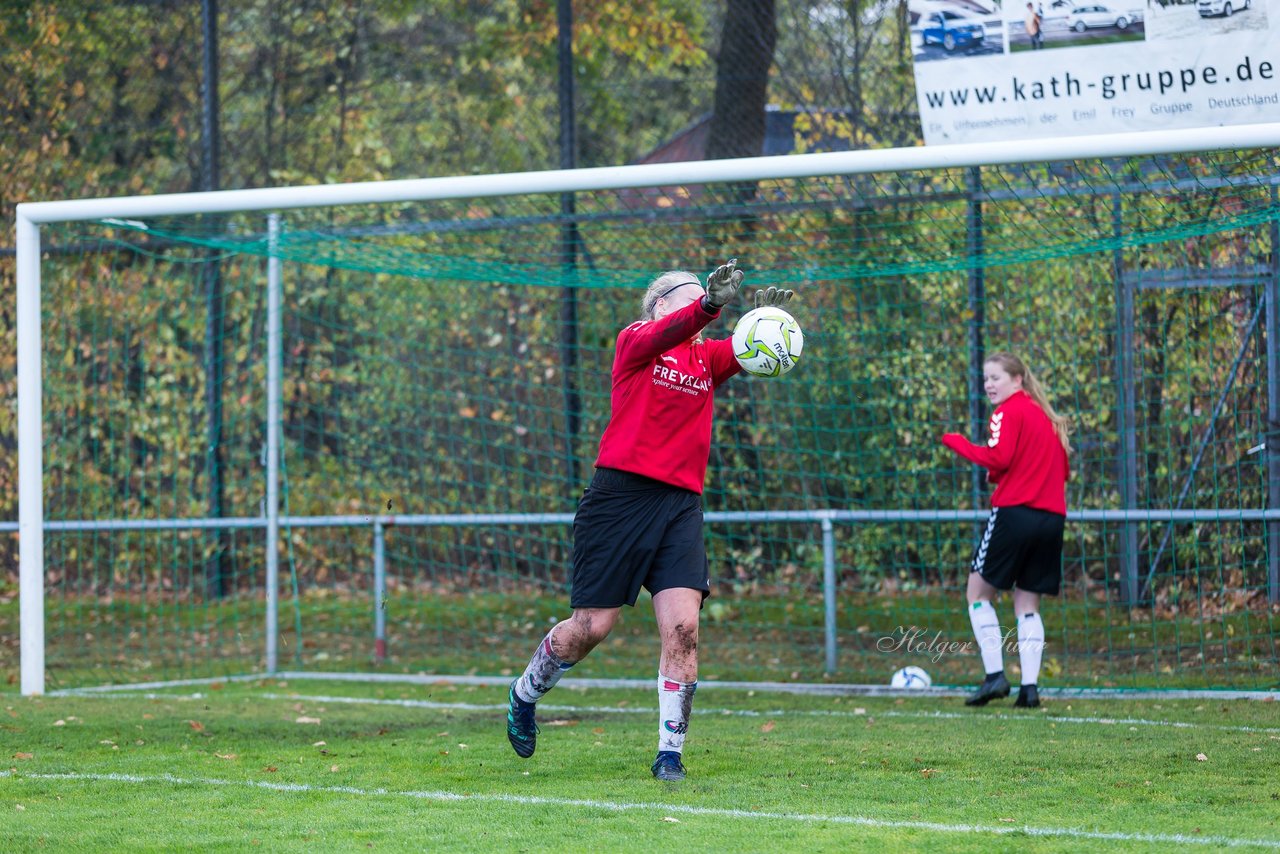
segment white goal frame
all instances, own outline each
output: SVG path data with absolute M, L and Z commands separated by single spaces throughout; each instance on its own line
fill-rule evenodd
M 1000 165 L 1035 162 L 1093 159 L 1280 147 L 1280 122 L 1249 125 L 1024 141 L 856 151 L 660 164 L 325 185 L 22 203 L 16 206 L 17 419 L 19 470 L 19 551 L 21 694 L 34 695 L 45 693 L 43 442 L 40 226 L 61 222 L 240 212 L 276 212 L 290 209 L 533 194 L 552 194 L 672 185 L 732 182 Z M 268 412 L 268 455 L 278 454 L 278 414 Z M 268 610 L 268 646 L 273 642 L 274 614 Z M 274 553 L 274 532 L 268 524 L 267 553 Z M 1167 514 L 1143 512 L 1131 518 L 1165 518 Z M 1270 519 L 1280 510 L 1254 511 Z M 278 523 L 278 508 L 268 508 L 268 515 Z M 14 530 L 12 523 L 0 523 L 0 529 Z

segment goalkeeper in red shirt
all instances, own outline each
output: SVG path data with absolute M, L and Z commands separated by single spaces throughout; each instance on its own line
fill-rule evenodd
M 1041 595 L 1057 595 L 1061 581 L 1061 559 L 1066 508 L 1065 485 L 1069 475 L 1069 420 L 1055 412 L 1041 386 L 1019 358 L 1004 352 L 991 355 L 983 364 L 984 391 L 995 408 L 990 420 L 988 441 L 977 446 L 955 432 L 943 435 L 942 443 L 961 456 L 985 467 L 995 488 L 991 498 L 992 509 L 983 536 L 974 553 L 967 587 L 968 611 L 987 676 L 965 704 L 976 707 L 1009 695 L 1011 689 L 1003 669 L 1003 636 L 993 603 L 998 590 L 1013 590 L 1022 683 L 1014 706 L 1033 708 L 1039 706 L 1038 679 L 1045 637 L 1039 606 Z
M 535 703 L 555 685 L 563 674 L 605 639 L 618 620 L 623 605 L 634 606 L 642 586 L 650 591 L 662 645 L 658 676 L 659 724 L 658 753 L 650 771 L 660 780 L 676 781 L 685 778 L 682 753 L 696 687 L 699 613 L 710 588 L 701 497 L 711 444 L 714 389 L 740 371 L 729 340 L 703 340 L 702 331 L 735 296 L 744 277 L 733 259 L 709 274 L 705 290 L 696 275 L 681 270 L 664 273 L 650 284 L 642 301 L 642 318 L 619 332 L 612 369 L 611 416 L 602 436 L 593 479 L 580 500 L 573 526 L 571 617 L 555 625 L 541 641 L 525 669 L 509 688 L 508 739 L 520 758 L 532 756 L 536 745 Z M 770 288 L 756 293 L 756 305 L 782 306 L 794 292 Z

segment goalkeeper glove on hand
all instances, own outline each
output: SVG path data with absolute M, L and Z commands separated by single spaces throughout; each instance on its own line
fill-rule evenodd
M 708 276 L 706 289 L 705 304 L 710 311 L 716 312 L 732 301 L 743 281 L 744 273 L 736 268 L 736 259 L 732 259 L 725 264 L 720 266 Z
M 780 307 L 790 300 L 794 295 L 794 291 L 785 289 L 780 289 L 772 286 L 766 289 L 757 290 L 754 296 L 755 307 L 758 308 L 766 306 L 776 307 Z

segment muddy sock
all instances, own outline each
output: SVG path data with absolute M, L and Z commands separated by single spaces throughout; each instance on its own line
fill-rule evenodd
M 667 751 L 682 752 L 697 685 L 696 681 L 685 683 L 664 677 L 660 672 L 658 682 L 660 721 L 658 751 Z
M 562 676 L 573 664 L 562 660 L 552 652 L 551 639 L 554 627 L 542 640 L 523 673 L 516 682 L 515 692 L 524 702 L 535 703 L 555 686 Z

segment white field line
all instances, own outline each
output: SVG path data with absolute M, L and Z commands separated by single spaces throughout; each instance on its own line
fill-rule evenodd
M 240 681 L 307 680 L 377 684 L 439 684 L 508 686 L 511 676 L 363 673 L 308 671 L 283 671 L 271 674 L 262 673 L 62 689 L 48 692 L 49 696 L 108 693 L 205 685 Z M 972 688 L 934 686 L 926 689 L 895 689 L 885 685 L 829 683 L 794 683 L 703 680 L 698 683 L 701 689 L 721 689 L 823 696 L 951 697 L 968 696 Z M 1041 697 L 1060 699 L 1115 699 L 1146 700 L 1175 699 L 1280 701 L 1280 690 L 1077 688 L 1059 688 L 1048 686 L 1040 690 Z M 560 686 L 572 688 L 648 688 L 655 684 L 652 679 L 570 678 L 561 679 Z
M 760 718 L 810 717 L 935 719 L 979 720 L 983 722 L 1030 722 L 1047 721 L 1055 723 L 1114 726 L 1122 725 L 1267 734 L 1280 734 L 1280 727 L 1212 724 L 1140 718 L 1123 718 L 1055 715 L 1046 713 L 1027 713 L 984 715 L 980 712 L 910 711 L 891 710 L 863 712 L 835 710 L 756 710 L 717 708 L 695 708 L 700 716 L 734 716 Z M 485 704 L 404 699 L 367 698 L 325 695 L 307 695 L 267 692 L 253 694 L 255 698 L 311 703 L 387 706 L 448 711 L 470 711 L 501 712 L 507 710 L 507 704 Z M 577 715 L 608 714 L 634 714 L 655 715 L 653 707 L 581 706 L 541 702 L 537 707 L 543 712 Z M 191 701 L 208 699 L 211 695 L 200 693 L 186 695 L 114 692 L 105 696 L 120 698 L 170 699 Z
M 1031 836 L 1180 845 L 1204 845 L 1218 847 L 1255 847 L 1280 849 L 1280 840 L 1175 834 L 1154 834 L 1032 826 L 989 826 L 917 821 L 902 821 L 843 815 L 793 814 L 654 803 L 643 803 L 497 794 L 463 794 L 445 791 L 400 791 L 377 788 L 368 789 L 345 786 L 318 786 L 247 780 L 241 781 L 210 778 L 184 778 L 166 774 L 150 776 L 112 773 L 18 773 L 0 770 L 0 778 L 9 778 L 17 782 L 29 780 L 82 782 L 108 782 L 201 787 L 246 787 L 284 793 L 316 793 L 365 797 L 396 797 L 432 801 L 480 804 L 497 803 L 609 810 L 613 812 L 647 811 L 668 816 L 675 814 L 700 817 L 767 820 L 801 824 L 836 824 L 878 828 L 923 830 L 937 833 L 997 835 L 1024 834 Z
M 927 719 L 950 719 L 1014 721 L 1046 720 L 1057 723 L 1148 726 L 1187 729 L 1203 729 L 1268 734 L 1280 734 L 1280 728 L 1256 727 L 1245 725 L 1223 725 L 1135 718 L 1121 718 L 1024 714 L 999 715 L 994 717 L 982 717 L 980 713 L 929 711 L 914 712 L 893 710 L 863 713 L 839 710 L 773 710 L 709 709 L 697 709 L 701 714 L 729 716 L 762 717 L 812 716 L 829 717 L 881 717 Z M 309 702 L 396 704 L 416 704 L 433 702 L 375 698 L 353 698 L 334 696 L 300 696 L 268 693 L 259 695 L 271 699 L 290 699 Z M 608 707 L 582 707 L 569 705 L 539 704 L 542 711 L 575 714 L 606 713 L 637 713 L 651 715 L 656 713 L 654 708 Z M 449 709 L 506 711 L 507 704 L 464 704 L 436 703 L 429 708 Z
M 120 691 L 131 691 L 161 689 L 176 687 L 189 687 L 230 682 L 248 682 L 274 678 L 260 674 L 243 674 L 218 677 L 204 677 L 111 685 L 92 686 L 76 688 L 58 689 L 47 692 L 47 696 L 63 696 L 108 694 Z

